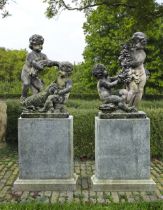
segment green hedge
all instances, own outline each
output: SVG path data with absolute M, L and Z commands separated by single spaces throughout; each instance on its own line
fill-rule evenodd
M 98 111 L 98 107 L 100 103 L 99 100 L 68 100 L 67 107 L 69 111 L 74 118 L 74 152 L 76 158 L 94 158 L 94 150 L 95 146 L 94 141 L 94 118 Z M 151 154 L 153 158 L 163 159 L 163 101 L 155 101 L 149 102 L 144 101 L 146 102 L 142 102 L 140 109 L 146 112 L 151 121 Z M 19 117 L 21 112 L 21 108 L 18 100 L 13 100 L 11 99 L 7 101 L 8 109 L 8 116 L 7 139 L 7 143 L 17 143 L 17 120 Z

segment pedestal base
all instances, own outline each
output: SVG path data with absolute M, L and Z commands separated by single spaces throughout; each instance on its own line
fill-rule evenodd
M 76 185 L 78 176 L 75 174 L 74 173 L 74 177 L 70 179 L 40 179 L 36 180 L 32 179 L 20 179 L 18 178 L 14 183 L 14 185 L 13 190 L 18 191 L 75 191 L 76 189 Z
M 156 187 L 156 183 L 151 179 L 141 180 L 117 180 L 101 179 L 101 180 L 96 178 L 94 174 L 91 178 L 93 191 L 130 191 L 128 192 L 135 191 L 155 191 Z

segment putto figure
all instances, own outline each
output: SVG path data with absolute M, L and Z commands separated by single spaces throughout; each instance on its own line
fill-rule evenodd
M 72 81 L 70 78 L 71 75 L 73 70 L 73 66 L 71 63 L 67 62 L 62 62 L 60 66 L 57 79 L 52 83 L 44 90 L 39 93 L 36 94 L 26 98 L 21 104 L 25 107 L 26 111 L 31 112 L 52 113 L 67 113 L 67 112 L 64 107 L 64 104 L 67 100 L 69 96 L 72 86 Z
M 135 107 L 128 107 L 126 103 L 125 104 L 127 93 L 127 91 L 123 89 L 119 91 L 119 94 L 117 95 L 113 95 L 111 92 L 112 88 L 117 86 L 117 84 L 121 82 L 121 79 L 118 77 L 112 77 L 114 78 L 109 77 L 105 67 L 103 64 L 96 64 L 92 71 L 93 76 L 98 80 L 97 87 L 100 99 L 104 102 L 103 103 L 99 108 L 103 113 L 111 112 L 119 110 L 122 110 L 126 112 L 136 112 Z
M 118 76 L 124 81 L 126 88 L 128 92 L 127 99 L 127 104 L 129 104 L 129 106 L 137 106 L 138 104 L 141 100 L 143 94 L 144 88 L 146 81 L 146 72 L 144 68 L 144 62 L 146 57 L 146 53 L 144 51 L 145 46 L 147 43 L 147 38 L 145 34 L 141 32 L 138 32 L 134 33 L 131 40 L 125 45 L 124 45 L 119 58 L 120 64 L 122 68 L 122 73 Z
M 41 91 L 43 87 L 43 83 L 41 79 L 38 76 L 39 71 L 41 71 L 46 67 L 50 67 L 55 66 L 59 67 L 60 63 L 56 61 L 54 61 L 48 60 L 47 56 L 41 52 L 43 48 L 44 38 L 40 35 L 34 34 L 36 35 L 32 35 L 29 39 L 29 47 L 32 51 L 27 55 L 25 63 L 22 70 L 21 77 L 23 83 L 22 88 L 22 92 L 21 101 L 23 101 L 27 96 L 29 88 L 31 88 L 33 94 L 35 94 Z

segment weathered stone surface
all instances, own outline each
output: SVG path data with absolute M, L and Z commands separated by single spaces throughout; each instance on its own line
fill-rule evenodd
M 93 185 L 93 190 L 96 191 L 121 191 L 125 192 L 138 191 L 154 191 L 156 187 L 156 186 L 155 182 L 151 179 L 143 180 L 120 180 L 102 179 L 98 179 L 94 176 L 91 177 Z
M 14 190 L 23 191 L 51 191 L 55 190 L 56 191 L 72 191 L 76 190 L 76 184 L 78 176 L 75 173 L 74 176 L 72 178 L 66 179 L 32 179 L 19 179 L 19 178 L 15 181 L 14 186 Z
M 69 114 L 67 113 L 38 113 L 40 112 L 36 113 L 38 112 L 33 113 L 31 112 L 32 113 L 28 112 L 24 112 L 21 114 L 21 118 L 68 118 L 69 116 Z
M 93 190 L 96 191 L 143 191 L 141 190 L 151 191 L 155 190 L 155 183 L 150 177 L 150 120 L 147 118 L 137 119 L 100 119 L 96 116 L 95 121 L 95 176 L 92 176 Z
M 117 112 L 107 113 L 99 112 L 98 115 L 100 119 L 127 119 L 144 118 L 148 117 L 145 115 L 147 114 L 141 111 L 137 112 L 132 112 L 128 113 L 124 112 Z
M 73 177 L 73 118 L 71 115 L 68 119 L 48 118 L 20 118 L 18 123 L 19 153 L 19 167 L 20 171 L 19 176 L 20 179 L 66 179 Z
M 122 179 L 126 180 L 143 179 L 150 179 L 150 121 L 148 118 L 144 119 L 100 119 L 96 116 L 95 123 L 95 150 L 96 170 L 95 174 L 96 178 L 101 179 L 111 179 L 115 180 Z

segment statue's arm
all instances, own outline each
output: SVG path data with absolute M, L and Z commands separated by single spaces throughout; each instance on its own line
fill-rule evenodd
M 117 75 L 113 77 L 109 77 L 109 78 L 111 81 L 112 82 L 118 79 L 118 75 Z
M 117 85 L 118 84 L 118 80 L 116 80 L 113 82 L 112 82 L 101 80 L 100 83 L 100 87 L 106 87 L 104 88 L 109 89 Z
M 72 88 L 72 80 L 67 80 L 65 88 L 59 91 L 59 95 L 64 95 L 70 92 Z
M 60 62 L 56 61 L 54 61 L 48 60 L 47 62 L 47 66 L 50 67 L 55 66 L 59 68 L 60 66 Z
M 49 59 L 45 60 L 42 60 L 38 62 L 38 63 L 44 67 L 48 67 L 57 66 L 59 68 L 60 66 L 60 62 L 48 60 Z

